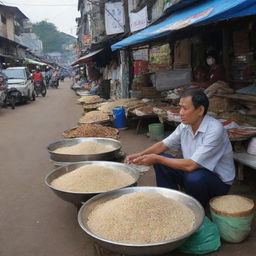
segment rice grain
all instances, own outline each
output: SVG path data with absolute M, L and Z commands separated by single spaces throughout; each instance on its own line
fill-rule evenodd
M 191 230 L 195 221 L 194 213 L 187 207 L 179 202 L 156 193 L 150 192 L 134 192 L 136 193 L 126 194 L 97 206 L 88 216 L 87 224 L 91 231 L 100 236 L 114 241 L 144 244 L 164 241 L 182 236 Z
M 130 185 L 135 182 L 135 179 L 128 173 L 119 169 L 111 168 L 103 166 L 95 165 L 85 165 L 61 176 L 53 180 L 51 184 L 54 188 L 67 191 L 78 192 L 96 192 L 107 191 L 124 187 Z

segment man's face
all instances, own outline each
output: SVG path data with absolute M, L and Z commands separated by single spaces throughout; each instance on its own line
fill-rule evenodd
M 181 120 L 183 124 L 192 125 L 196 124 L 202 118 L 204 110 L 204 108 L 205 107 L 201 106 L 196 109 L 193 104 L 192 101 L 192 97 L 190 96 L 182 98 L 181 98 L 179 103 L 180 107 L 180 114 Z

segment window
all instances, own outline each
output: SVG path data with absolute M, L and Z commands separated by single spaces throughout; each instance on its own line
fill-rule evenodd
M 6 24 L 6 17 L 1 14 L 1 22 L 4 24 Z

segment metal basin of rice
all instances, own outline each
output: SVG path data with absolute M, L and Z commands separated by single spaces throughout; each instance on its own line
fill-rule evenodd
M 47 148 L 48 151 L 50 155 L 50 159 L 56 162 L 62 162 L 60 163 L 68 162 L 66 163 L 72 162 L 93 161 L 100 160 L 104 160 L 108 161 L 114 160 L 120 151 L 121 147 L 122 147 L 121 143 L 117 140 L 112 139 L 108 138 L 89 137 L 87 138 L 77 138 L 60 140 L 50 144 Z M 109 146 L 113 146 L 115 148 L 114 150 L 102 153 L 94 154 L 85 154 L 75 155 L 53 152 L 57 149 L 64 147 L 72 146 L 87 141 L 91 141 Z
M 97 161 L 85 161 L 87 162 L 80 163 L 76 163 L 60 167 L 56 169 L 55 169 L 51 172 L 45 177 L 45 183 L 57 196 L 66 201 L 70 202 L 79 207 L 84 202 L 96 195 L 106 192 L 107 191 L 95 192 L 90 192 L 92 193 L 87 192 L 81 193 L 83 192 L 76 192 L 61 190 L 54 187 L 51 184 L 53 180 L 59 177 L 80 167 L 87 165 L 92 165 L 105 166 L 111 168 L 120 169 L 120 170 L 128 173 L 134 178 L 134 182 L 126 186 L 131 186 L 136 185 L 137 182 L 139 178 L 139 173 L 136 169 L 125 164 L 113 162 Z
M 87 201 L 80 209 L 78 215 L 78 221 L 80 226 L 96 243 L 105 248 L 109 250 L 124 255 L 132 255 L 136 256 L 145 255 L 161 255 L 171 251 L 178 247 L 201 226 L 204 216 L 204 209 L 198 201 L 192 197 L 184 193 L 178 191 L 165 188 L 157 187 L 136 187 L 126 188 L 104 193 L 96 196 Z M 176 200 L 191 209 L 195 216 L 195 221 L 193 225 L 192 230 L 186 234 L 180 237 L 161 242 L 152 243 L 144 244 L 128 243 L 113 241 L 99 236 L 90 230 L 88 226 L 87 221 L 89 214 L 98 206 L 103 203 L 108 201 L 119 197 L 125 194 L 133 193 L 135 192 L 149 192 L 158 193 L 163 196 Z

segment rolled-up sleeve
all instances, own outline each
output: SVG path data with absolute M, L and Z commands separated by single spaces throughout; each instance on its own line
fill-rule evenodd
M 208 132 L 206 133 L 204 138 L 201 144 L 192 155 L 191 159 L 197 163 L 201 166 L 211 171 L 213 171 L 219 161 L 223 156 L 225 151 L 224 143 L 225 137 L 223 136 L 224 132 L 224 128 L 220 125 L 220 126 L 210 128 Z
M 174 131 L 173 133 L 172 133 L 166 138 L 162 141 L 165 145 L 166 146 L 170 149 L 172 149 L 179 150 L 180 148 L 181 140 L 182 124 L 180 124 Z

